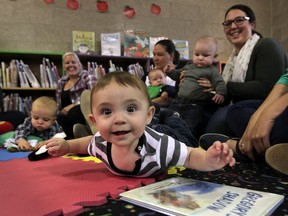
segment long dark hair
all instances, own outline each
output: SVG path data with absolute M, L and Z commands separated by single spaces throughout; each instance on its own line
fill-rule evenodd
M 241 4 L 237 4 L 232 6 L 226 11 L 224 18 L 225 20 L 227 15 L 231 10 L 239 10 L 243 11 L 246 15 L 246 16 L 250 17 L 249 23 L 250 22 L 251 23 L 255 23 L 256 25 L 256 18 L 255 14 L 251 8 L 246 5 Z M 253 30 L 252 29 L 252 34 L 256 33 L 262 38 L 263 38 L 262 34 L 257 31 Z
M 165 47 L 165 49 L 170 55 L 174 54 L 173 63 L 173 64 L 177 65 L 179 62 L 180 58 L 180 54 L 176 49 L 174 44 L 173 41 L 172 41 L 168 39 L 164 39 L 159 41 L 154 45 L 160 45 L 164 47 Z

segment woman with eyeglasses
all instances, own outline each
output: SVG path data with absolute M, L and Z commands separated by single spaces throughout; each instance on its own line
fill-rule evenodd
M 287 59 L 285 51 L 279 43 L 274 38 L 263 38 L 262 35 L 255 30 L 256 26 L 256 18 L 254 13 L 251 8 L 245 5 L 238 4 L 231 7 L 226 11 L 223 24 L 225 34 L 229 42 L 234 45 L 234 49 L 226 64 L 222 75 L 226 83 L 228 97 L 226 103 L 227 104 L 252 99 L 257 99 L 264 100 L 268 95 L 277 81 L 288 66 Z M 229 128 L 227 124 L 226 117 L 229 106 L 224 106 L 215 112 L 209 121 L 206 128 L 206 133 L 220 133 L 230 135 L 231 130 Z M 211 87 L 211 82 L 208 80 L 204 80 L 201 86 Z
M 275 40 L 268 38 L 262 38 L 261 35 L 254 30 L 256 22 L 254 13 L 250 8 L 244 5 L 234 5 L 226 13 L 224 23 L 223 21 L 224 30 L 229 41 L 234 44 L 235 49 L 229 59 L 222 76 L 227 80 L 227 88 L 233 101 L 241 101 L 230 106 L 224 107 L 216 112 L 211 121 L 209 131 L 214 133 L 207 133 L 200 137 L 199 144 L 205 149 L 211 145 L 216 140 L 227 143 L 233 150 L 238 160 L 266 161 L 271 167 L 284 174 L 288 175 L 288 159 L 287 155 L 288 147 L 288 129 L 287 125 L 288 119 L 288 76 L 287 61 L 285 53 L 279 44 Z M 224 122 L 230 131 L 226 133 L 220 130 L 220 134 L 214 121 Z

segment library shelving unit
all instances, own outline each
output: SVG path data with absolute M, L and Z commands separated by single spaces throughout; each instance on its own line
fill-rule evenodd
M 9 64 L 12 59 L 21 60 L 30 67 L 31 71 L 32 71 L 40 84 L 40 64 L 42 64 L 43 58 L 47 58 L 54 63 L 58 70 L 60 76 L 63 75 L 63 62 L 62 57 L 64 53 L 42 52 L 30 52 L 8 51 L 0 51 L 0 62 L 5 62 L 6 65 L 9 66 Z M 106 56 L 95 54 L 77 54 L 83 66 L 83 68 L 87 70 L 87 66 L 88 62 L 93 62 L 103 66 L 105 68 L 106 74 L 109 70 L 111 60 L 116 67 L 121 68 L 125 71 L 127 71 L 129 65 L 138 63 L 142 67 L 146 76 L 150 67 L 153 63 L 153 59 L 151 58 L 132 57 L 120 56 Z M 43 95 L 51 96 L 55 97 L 55 88 L 24 88 L 19 85 L 16 87 L 2 87 L 3 93 L 6 95 L 14 93 L 18 93 L 22 97 L 32 96 L 34 98 Z M 183 60 L 180 60 L 180 64 L 184 66 L 189 60 Z
M 106 56 L 94 54 L 78 54 L 80 60 L 85 70 L 86 68 L 87 70 L 87 63 L 90 62 L 95 62 L 99 65 L 102 65 L 106 72 L 110 71 L 108 70 L 110 66 L 110 59 L 114 65 L 119 68 L 121 67 L 124 71 L 128 71 L 128 66 L 132 64 L 136 64 L 137 63 L 142 66 L 145 75 L 147 75 L 150 69 L 150 66 L 153 65 L 153 59 L 151 58 L 134 57 L 118 56 Z M 180 61 L 180 65 L 183 66 L 188 62 L 191 60 L 181 59 Z
M 50 60 L 50 62 L 53 62 L 57 68 L 58 71 L 60 76 L 62 75 L 62 70 L 63 66 L 62 61 L 62 57 L 63 53 L 38 52 L 29 52 L 9 51 L 0 51 L 0 62 L 4 62 L 8 67 L 12 59 L 18 60 L 22 60 L 24 63 L 28 65 L 38 81 L 40 84 L 40 64 L 42 64 L 43 57 L 44 58 L 46 58 Z M 30 87 L 25 88 L 21 87 L 18 80 L 18 87 L 2 87 L 3 93 L 6 95 L 14 93 L 18 93 L 20 97 L 25 97 L 30 96 L 33 98 L 43 95 L 51 96 L 55 97 L 55 88 L 36 88 Z
M 121 68 L 125 71 L 127 71 L 129 65 L 139 63 L 137 64 L 141 65 L 145 74 L 149 70 L 150 62 L 150 58 L 131 57 L 121 56 L 106 56 L 94 54 L 78 54 L 80 60 L 85 70 L 86 69 L 87 71 L 87 66 L 88 62 L 94 62 L 98 64 L 96 65 L 102 65 L 102 66 L 105 70 L 106 74 L 109 70 L 111 60 L 115 67 Z
M 219 70 L 222 75 L 222 73 L 225 67 L 226 63 L 226 61 L 220 60 L 219 63 Z

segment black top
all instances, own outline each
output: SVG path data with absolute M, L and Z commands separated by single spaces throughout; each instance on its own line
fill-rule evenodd
M 70 98 L 70 90 L 63 90 L 65 89 L 62 90 L 61 101 L 62 107 L 65 107 L 71 104 L 72 104 L 72 102 Z

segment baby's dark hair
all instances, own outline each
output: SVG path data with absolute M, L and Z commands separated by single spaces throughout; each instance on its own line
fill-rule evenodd
M 165 49 L 170 55 L 174 53 L 173 64 L 177 65 L 179 63 L 180 57 L 180 53 L 176 50 L 175 45 L 172 40 L 166 39 L 162 39 L 164 40 L 160 40 L 154 45 L 160 45 L 164 47 L 165 47 Z
M 118 71 L 114 72 L 111 72 L 105 75 L 101 78 L 98 80 L 97 84 L 93 87 L 90 100 L 91 102 L 91 111 L 92 109 L 93 99 L 98 99 L 93 96 L 98 92 L 98 91 L 103 89 L 107 86 L 113 81 L 115 81 L 118 85 L 123 86 L 130 86 L 136 88 L 138 88 L 145 96 L 147 100 L 147 104 L 148 103 L 150 107 L 152 105 L 147 88 L 145 84 L 141 79 L 134 75 L 129 74 L 128 72 L 122 71 Z M 117 91 L 117 89 L 114 90 Z
M 251 23 L 255 23 L 256 25 L 256 18 L 255 14 L 251 8 L 246 5 L 241 4 L 237 4 L 232 6 L 226 11 L 224 18 L 225 19 L 228 13 L 232 10 L 239 10 L 243 11 L 246 15 L 246 16 L 250 18 L 249 22 Z M 252 29 L 252 34 L 256 33 L 262 38 L 263 38 L 262 34 L 257 31 L 253 30 Z

